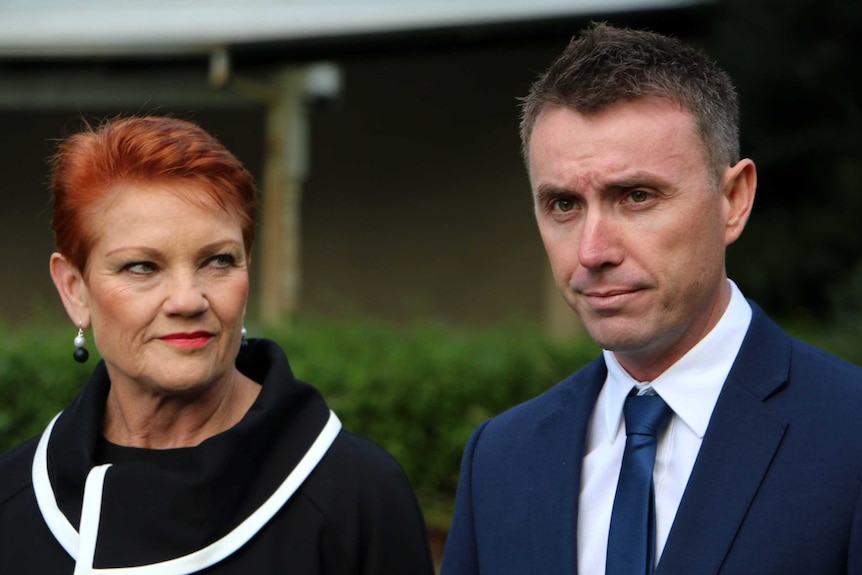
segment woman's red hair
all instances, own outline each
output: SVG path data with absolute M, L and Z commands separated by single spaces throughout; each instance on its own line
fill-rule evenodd
M 95 129 L 90 128 L 69 137 L 61 142 L 52 161 L 51 189 L 53 204 L 53 228 L 56 246 L 61 254 L 81 271 L 85 272 L 90 250 L 96 240 L 92 216 L 111 194 L 118 183 L 162 183 L 180 180 L 197 184 L 203 195 L 187 199 L 208 204 L 211 200 L 240 220 L 246 252 L 250 253 L 254 238 L 254 229 L 258 200 L 253 178 L 234 155 L 212 136 L 195 124 L 172 118 L 148 116 L 109 119 Z

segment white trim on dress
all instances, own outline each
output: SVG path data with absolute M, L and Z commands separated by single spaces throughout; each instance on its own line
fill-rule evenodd
M 269 498 L 234 529 L 208 546 L 184 556 L 160 562 L 139 566 L 99 569 L 92 566 L 98 534 L 104 478 L 110 467 L 110 463 L 92 468 L 87 476 L 82 507 L 81 530 L 80 535 L 59 508 L 48 476 L 47 449 L 51 433 L 59 414 L 51 421 L 41 437 L 34 457 L 32 475 L 34 491 L 41 514 L 55 538 L 76 562 L 75 575 L 186 575 L 197 572 L 213 565 L 233 554 L 257 534 L 265 525 L 287 502 L 322 459 L 335 440 L 342 427 L 339 418 L 330 410 L 329 419 L 311 446 L 296 466 Z

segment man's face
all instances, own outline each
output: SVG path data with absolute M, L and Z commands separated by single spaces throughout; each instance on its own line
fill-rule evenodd
M 549 108 L 540 113 L 532 133 L 529 151 L 529 167 L 537 221 L 558 288 L 598 344 L 614 352 L 622 365 L 636 378 L 645 381 L 656 377 L 697 343 L 717 323 L 729 300 L 729 288 L 725 279 L 725 247 L 737 238 L 742 229 L 726 177 L 719 186 L 712 180 L 692 116 L 671 102 L 654 96 L 620 102 L 588 117 L 566 108 Z

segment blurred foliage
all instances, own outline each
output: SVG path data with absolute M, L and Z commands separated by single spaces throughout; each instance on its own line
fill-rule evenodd
M 296 376 L 320 389 L 347 429 L 375 441 L 399 460 L 410 478 L 432 529 L 446 531 L 451 517 L 462 451 L 472 431 L 484 420 L 538 394 L 598 356 L 598 348 L 588 338 L 566 343 L 550 339 L 534 328 L 516 323 L 472 330 L 425 323 L 409 327 L 397 327 L 368 320 L 334 320 L 299 321 L 276 329 L 250 331 L 276 340 L 287 353 Z M 85 382 L 95 362 L 81 365 L 71 360 L 73 333 L 59 329 L 21 328 L 0 331 L 0 453 L 43 430 L 48 421 L 72 400 Z M 855 321 L 825 329 L 819 324 L 799 322 L 788 327 L 792 333 L 862 365 L 862 327 Z M 852 292 L 862 289 L 862 273 L 857 274 Z
M 564 345 L 554 342 L 535 329 L 517 323 L 478 330 L 467 330 L 426 323 L 408 327 L 394 327 L 367 320 L 342 321 L 320 320 L 272 331 L 266 335 L 279 342 L 287 353 L 297 377 L 317 386 L 348 429 L 381 444 L 404 466 L 425 510 L 429 526 L 448 527 L 462 453 L 470 434 L 482 421 L 545 390 L 596 356 L 599 349 L 589 340 Z
M 400 328 L 369 320 L 306 320 L 262 333 L 278 342 L 289 356 L 296 377 L 319 388 L 329 404 L 349 430 L 373 440 L 389 451 L 403 465 L 422 503 L 430 527 L 446 530 L 450 520 L 462 452 L 472 430 L 487 418 L 540 393 L 596 356 L 599 350 L 588 340 L 564 344 L 552 341 L 534 328 L 513 324 L 478 330 L 467 330 L 428 324 Z M 83 367 L 71 360 L 73 332 L 18 328 L 0 331 L 0 452 L 42 431 L 47 422 L 78 393 L 94 364 L 93 358 Z
M 49 420 L 61 410 L 76 396 L 98 357 L 89 345 L 91 353 L 90 364 L 78 364 L 72 359 L 74 331 L 68 328 L 62 331 L 43 327 L 0 329 L 0 453 L 25 439 L 41 433 Z
M 709 50 L 734 79 L 741 97 L 743 155 L 752 158 L 758 166 L 758 193 L 752 218 L 743 236 L 729 251 L 729 272 L 748 296 L 760 302 L 772 314 L 801 321 L 845 321 L 847 308 L 860 309 L 862 252 L 862 143 L 862 76 L 859 59 L 862 54 L 862 2 L 851 0 L 722 0 L 716 9 Z

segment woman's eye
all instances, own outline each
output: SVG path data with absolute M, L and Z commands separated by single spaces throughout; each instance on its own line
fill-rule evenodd
M 232 267 L 235 263 L 235 259 L 232 255 L 228 254 L 221 254 L 211 257 L 208 263 L 212 266 L 218 268 L 225 268 Z
M 552 206 L 555 211 L 562 212 L 571 212 L 574 208 L 574 204 L 573 200 L 569 199 L 562 198 L 560 199 L 554 200 Z
M 155 265 L 150 262 L 135 262 L 126 265 L 123 269 L 128 272 L 135 275 L 147 275 L 153 273 L 156 269 Z
M 634 203 L 642 203 L 646 201 L 650 198 L 650 194 L 643 190 L 633 190 L 629 195 L 630 200 Z

